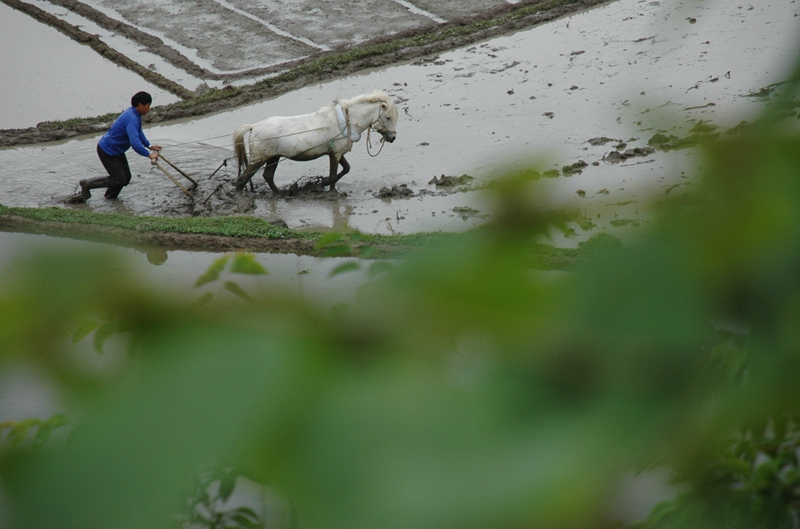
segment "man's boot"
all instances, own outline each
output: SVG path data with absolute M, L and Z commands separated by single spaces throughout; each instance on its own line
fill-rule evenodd
M 79 182 L 81 189 L 81 196 L 86 200 L 91 197 L 91 189 L 108 187 L 109 183 L 108 177 L 97 177 L 90 179 L 82 180 Z
M 91 189 L 107 187 L 109 184 L 108 177 L 96 177 L 96 178 L 80 180 L 79 184 L 81 188 L 81 193 L 72 196 L 65 200 L 66 203 L 71 204 L 82 203 L 91 197 Z

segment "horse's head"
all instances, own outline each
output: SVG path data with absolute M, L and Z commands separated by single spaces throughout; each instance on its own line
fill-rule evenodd
M 391 143 L 396 139 L 396 125 L 398 117 L 397 109 L 393 102 L 388 97 L 385 101 L 381 101 L 376 121 L 373 123 L 373 127 L 380 133 L 385 140 Z

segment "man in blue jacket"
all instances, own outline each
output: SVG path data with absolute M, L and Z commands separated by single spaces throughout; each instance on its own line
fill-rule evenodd
M 111 199 L 117 198 L 122 188 L 130 183 L 131 173 L 125 153 L 131 147 L 139 154 L 156 161 L 161 147 L 150 143 L 143 133 L 141 118 L 149 112 L 152 98 L 147 92 L 138 92 L 131 98 L 131 107 L 122 112 L 98 143 L 97 148 L 97 153 L 104 167 L 108 173 L 108 177 L 99 177 L 80 181 L 81 193 L 75 196 L 72 202 L 83 202 L 91 197 L 91 189 L 100 188 L 106 188 L 105 197 Z

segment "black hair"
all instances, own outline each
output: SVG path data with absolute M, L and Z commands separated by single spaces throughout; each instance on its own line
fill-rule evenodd
M 136 107 L 141 103 L 142 104 L 147 105 L 152 103 L 152 98 L 150 94 L 144 91 L 140 91 L 134 95 L 131 99 L 131 106 Z

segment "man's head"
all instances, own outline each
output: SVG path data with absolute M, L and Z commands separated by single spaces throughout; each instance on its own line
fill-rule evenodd
M 152 98 L 150 94 L 144 91 L 140 91 L 134 95 L 131 99 L 131 106 L 137 109 L 141 115 L 145 115 L 150 110 L 150 106 L 152 102 Z

